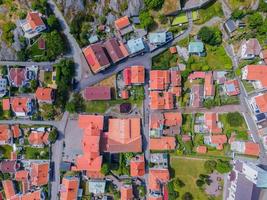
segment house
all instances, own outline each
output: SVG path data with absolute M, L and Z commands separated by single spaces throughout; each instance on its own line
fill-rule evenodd
M 150 156 L 150 163 L 152 163 L 156 165 L 156 167 L 161 168 L 166 168 L 167 170 L 168 166 L 168 154 L 166 153 L 151 153 Z
M 108 68 L 111 64 L 107 55 L 106 51 L 104 47 L 101 43 L 94 43 L 96 44 L 92 44 L 83 49 L 83 53 L 85 57 L 88 64 L 89 64 L 92 71 L 92 72 L 96 74 L 97 73 Z
M 164 90 L 168 89 L 170 82 L 170 74 L 169 70 L 151 70 L 150 73 L 150 85 L 149 89 L 152 90 Z
M 0 97 L 6 96 L 5 95 L 7 91 L 6 88 L 7 90 L 7 79 L 2 77 L 1 75 L 0 78 Z
M 2 183 L 6 199 L 9 200 L 13 199 L 16 195 L 15 187 L 12 180 L 3 180 Z
M 47 184 L 49 180 L 49 163 L 47 162 L 43 162 L 37 163 L 39 162 L 35 162 L 31 163 L 31 169 L 30 173 L 31 181 L 32 185 L 40 187 L 41 186 L 43 186 Z
M 32 131 L 29 136 L 28 138 L 29 144 L 35 147 L 39 147 L 40 148 L 44 147 L 44 146 L 49 144 L 49 134 L 48 132 L 44 132 Z
M 83 95 L 86 100 L 110 100 L 111 98 L 111 89 L 110 87 L 100 86 L 91 86 L 93 87 L 88 87 L 84 89 Z
M 163 134 L 165 129 L 166 131 L 166 128 L 170 128 L 175 127 L 176 131 L 176 134 L 179 134 L 180 132 L 180 128 L 182 124 L 182 114 L 179 112 L 167 112 L 163 113 L 151 113 L 150 118 L 150 130 L 157 129 L 163 130 Z M 165 128 L 164 130 L 162 129 Z
M 127 46 L 129 54 L 133 56 L 138 54 L 144 52 L 145 48 L 144 42 L 143 42 L 142 38 L 139 38 L 135 39 L 131 39 L 127 41 Z
M 79 128 L 83 129 L 83 133 L 82 144 L 83 154 L 78 156 L 75 163 L 75 167 L 74 165 L 71 170 L 74 171 L 86 171 L 86 173 L 87 177 L 94 178 L 100 178 L 104 175 L 101 174 L 102 157 L 100 154 L 100 136 L 101 136 L 104 125 L 104 117 L 99 115 L 79 115 L 78 122 Z
M 218 117 L 218 113 L 214 113 L 208 112 L 204 114 L 204 122 L 205 126 L 208 130 L 209 133 L 219 134 L 222 133 L 221 123 L 219 121 Z
M 258 157 L 260 154 L 260 147 L 258 143 L 250 142 L 239 141 L 235 141 L 231 143 L 231 150 L 237 153 L 242 154 L 248 155 L 250 156 L 254 156 Z
M 198 84 L 194 84 L 191 89 L 190 98 L 190 105 L 195 108 L 198 108 L 202 106 L 202 104 L 204 93 L 204 89 L 202 85 Z
M 223 144 L 227 143 L 227 139 L 226 135 L 212 135 L 205 137 L 204 138 L 204 143 L 214 147 L 216 147 L 216 149 L 221 150 L 223 149 Z
M 12 111 L 14 112 L 17 117 L 25 117 L 31 115 L 33 111 L 33 100 L 29 97 L 11 97 L 11 101 L 10 99 Z
M 19 87 L 23 86 L 27 83 L 27 79 L 26 70 L 25 68 L 10 68 L 9 71 L 8 75 L 9 77 L 10 85 L 14 86 L 15 87 Z
M 242 69 L 242 79 L 245 80 L 250 81 L 252 82 L 254 87 L 259 89 L 266 88 L 267 88 L 267 78 L 266 80 L 267 72 L 267 65 L 248 65 L 243 68 Z
M 20 165 L 18 165 L 16 160 L 2 160 L 0 163 L 0 171 L 3 173 L 14 173 L 18 170 L 19 166 Z
M 126 86 L 133 85 L 139 85 L 144 84 L 145 80 L 145 70 L 144 66 L 135 65 L 127 68 L 123 70 L 123 77 L 124 83 Z
M 247 60 L 253 59 L 258 56 L 259 56 L 262 48 L 259 42 L 256 38 L 252 38 L 246 41 L 244 40 L 241 44 L 239 51 L 239 57 L 242 59 L 249 59 Z
M 190 81 L 197 79 L 205 79 L 206 73 L 201 71 L 195 71 L 189 75 L 188 78 Z
M 130 95 L 129 92 L 129 90 L 125 89 L 121 91 L 120 97 L 123 99 L 128 99 Z M 130 110 L 130 109 L 129 108 L 129 110 Z
M 173 46 L 169 48 L 170 53 L 172 54 L 176 54 L 177 53 L 177 49 L 176 46 Z
M 159 199 L 163 199 L 164 198 L 160 195 L 163 193 L 163 186 L 167 184 L 170 179 L 170 175 L 168 169 L 164 168 L 150 168 L 149 170 L 148 181 L 149 199 L 151 199 L 154 197 L 162 197 Z
M 173 38 L 173 36 L 171 32 L 166 32 L 167 31 L 163 32 L 159 32 L 149 33 L 148 38 L 150 45 L 159 46 L 160 46 L 172 40 Z
M 215 94 L 215 87 L 213 83 L 213 76 L 212 72 L 206 72 L 204 82 L 204 97 L 207 98 L 213 98 Z
M 116 20 L 114 23 L 116 29 L 121 36 L 123 36 L 129 33 L 133 32 L 133 28 L 129 20 L 128 16 L 123 16 L 125 17 L 122 17 Z
M 138 156 L 133 157 L 130 162 L 130 175 L 133 177 L 141 177 L 145 175 L 145 164 L 144 155 L 136 155 Z
M 9 125 L 5 124 L 0 124 L 0 145 L 7 144 L 11 143 L 10 142 L 10 141 L 12 134 L 10 130 Z
M 39 103 L 45 103 L 52 104 L 54 99 L 54 93 L 52 88 L 50 88 L 38 87 L 35 93 L 35 96 Z
M 41 17 L 41 14 L 38 12 L 29 12 L 27 15 L 26 19 L 21 21 L 21 25 L 22 29 L 23 30 L 25 34 L 23 35 L 27 38 L 30 39 L 38 35 L 47 28 Z
M 267 49 L 266 49 L 262 51 L 261 50 L 260 57 L 264 62 L 266 65 L 267 63 Z
M 188 47 L 188 51 L 189 55 L 205 56 L 205 51 L 203 42 L 199 42 L 201 41 L 197 42 L 190 42 Z
M 235 22 L 230 18 L 229 19 L 225 21 L 224 25 L 223 25 L 228 34 L 230 35 L 237 30 L 237 27 Z
M 109 119 L 109 127 L 108 132 L 104 132 L 104 144 L 103 148 L 105 152 L 115 153 L 124 152 L 142 152 L 142 146 L 141 125 L 141 119 L 139 118 L 112 118 L 114 119 Z
M 125 58 L 129 55 L 127 48 L 124 45 L 121 41 L 119 41 L 115 38 L 111 38 L 109 39 L 103 43 L 104 46 L 109 56 L 113 63 L 116 63 Z
M 60 187 L 60 200 L 69 200 L 76 199 L 78 198 L 79 182 L 80 182 L 78 177 L 68 176 L 64 176 L 66 177 L 63 177 L 61 186 Z
M 207 152 L 207 147 L 203 145 L 201 145 L 196 148 L 196 152 L 200 154 L 206 154 Z
M 169 110 L 174 108 L 175 107 L 174 102 L 174 97 L 173 93 L 169 92 L 151 91 L 150 92 L 150 108 L 153 110 Z
M 16 125 L 12 125 L 11 128 L 12 133 L 14 138 L 19 138 L 21 136 L 21 132 L 20 128 L 18 124 L 14 124 Z
M 28 191 L 30 187 L 29 178 L 29 171 L 27 170 L 20 170 L 16 172 L 15 175 L 15 179 L 16 181 L 21 182 L 21 187 L 23 195 L 24 194 Z
M 238 80 L 234 79 L 235 80 L 228 80 L 224 83 L 224 87 L 225 91 L 228 96 L 235 96 L 239 94 L 240 94 L 240 89 L 239 85 Z
M 3 111 L 9 111 L 10 109 L 10 99 L 2 99 L 2 107 Z
M 125 185 L 121 186 L 120 193 L 121 191 L 121 200 L 133 200 L 134 198 L 133 194 L 133 190 L 132 185 L 127 185 L 123 184 Z
M 262 113 L 266 113 L 267 111 L 267 93 L 263 93 L 265 94 L 260 94 L 256 96 L 253 98 L 252 99 L 252 107 L 253 107 L 255 112 L 258 113 L 258 112 Z
M 164 151 L 165 150 L 174 150 L 176 146 L 176 141 L 175 137 L 171 137 L 167 136 L 166 137 L 154 138 L 150 138 L 149 142 L 149 146 L 150 150 Z
M 89 180 L 88 182 L 88 186 L 90 193 L 93 193 L 95 195 L 100 195 L 105 193 L 106 181 L 104 180 Z

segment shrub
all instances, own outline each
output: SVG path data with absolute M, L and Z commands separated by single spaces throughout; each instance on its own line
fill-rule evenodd
M 183 194 L 182 199 L 183 200 L 193 200 L 193 197 L 191 193 L 189 192 L 187 192 Z
M 56 128 L 53 128 L 49 134 L 49 137 L 48 138 L 51 143 L 55 143 L 58 137 L 58 132 Z
M 108 163 L 104 163 L 101 168 L 101 172 L 103 175 L 107 175 L 109 173 L 110 169 L 109 164 Z
M 263 18 L 261 14 L 257 12 L 255 12 L 255 13 L 249 16 L 248 19 L 248 23 L 250 28 L 252 29 L 256 29 L 262 25 L 263 25 Z
M 235 9 L 232 13 L 231 17 L 235 20 L 242 19 L 245 15 L 244 11 L 239 9 Z
M 47 20 L 47 22 L 48 26 L 52 29 L 59 29 L 60 28 L 60 24 L 58 20 L 55 15 L 50 15 Z
M 221 172 L 221 174 L 230 172 L 232 170 L 232 166 L 229 161 L 224 161 L 220 159 L 217 161 L 216 169 L 220 174 Z
M 150 30 L 154 23 L 154 21 L 151 15 L 150 15 L 149 11 L 145 10 L 142 10 L 139 15 L 140 22 L 141 26 L 145 29 Z
M 198 187 L 202 187 L 205 183 L 203 180 L 199 179 L 196 180 L 196 184 Z
M 16 25 L 15 24 L 11 22 L 9 22 L 5 23 L 2 27 L 2 37 L 3 41 L 4 41 L 9 45 L 10 45 L 14 42 L 14 38 L 13 38 L 14 36 L 12 31 L 16 28 Z
M 221 31 L 217 28 L 210 28 L 205 26 L 203 27 L 199 30 L 198 35 L 204 43 L 212 45 L 212 46 L 219 45 L 222 43 L 222 35 Z
M 149 9 L 153 9 L 156 10 L 161 8 L 164 2 L 164 0 L 144 0 L 145 4 Z
M 207 160 L 209 161 L 205 161 L 204 166 L 204 167 L 207 172 L 207 173 L 211 173 L 216 169 L 217 163 L 216 161 L 212 160 Z

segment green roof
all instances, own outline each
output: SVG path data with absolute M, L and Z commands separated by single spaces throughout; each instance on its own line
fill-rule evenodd
M 188 49 L 189 53 L 200 53 L 204 52 L 204 46 L 203 42 L 190 42 L 189 45 Z

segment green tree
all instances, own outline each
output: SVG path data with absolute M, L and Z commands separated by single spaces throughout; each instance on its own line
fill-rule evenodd
M 248 19 L 248 23 L 250 28 L 252 29 L 256 29 L 262 25 L 263 25 L 263 18 L 261 14 L 257 12 L 255 12 L 255 13 L 249 16 Z
M 45 13 L 47 9 L 47 0 L 33 0 L 31 4 L 32 10 L 36 10 L 42 13 L 42 14 L 46 14 Z
M 178 191 L 180 191 L 178 190 L 185 186 L 184 182 L 178 178 L 175 178 L 173 181 L 173 185 L 175 190 Z
M 193 197 L 191 193 L 189 192 L 187 192 L 182 195 L 182 200 L 193 200 Z
M 221 172 L 221 174 L 230 172 L 232 170 L 232 166 L 229 161 L 224 161 L 220 159 L 217 161 L 216 169 L 220 174 Z
M 56 109 L 55 111 L 54 105 L 45 103 L 43 104 L 41 104 L 40 107 L 40 116 L 45 120 L 53 120 L 56 114 Z
M 231 113 L 227 113 L 226 118 L 228 124 L 232 127 L 239 127 L 242 123 L 243 125 L 244 120 L 242 115 L 238 112 L 229 112 Z
M 60 28 L 60 24 L 58 20 L 55 15 L 50 15 L 47 19 L 47 23 L 50 28 L 53 29 L 59 29 Z
M 152 9 L 157 10 L 161 8 L 164 3 L 164 0 L 144 0 L 146 6 L 150 9 Z
M 47 58 L 50 60 L 54 60 L 60 55 L 64 53 L 66 49 L 66 46 L 62 36 L 61 35 L 58 31 L 55 30 L 49 33 L 45 33 L 44 36 L 46 43 L 47 52 L 46 50 L 47 55 Z
M 38 81 L 34 79 L 30 81 L 30 85 L 32 93 L 33 92 L 35 92 L 38 87 Z
M 143 185 L 139 185 L 137 188 L 139 196 L 141 197 L 145 197 L 146 191 L 144 186 Z
M 169 196 L 169 200 L 174 200 L 178 198 L 179 196 L 179 192 L 175 190 L 174 186 L 173 181 L 169 181 L 171 182 L 168 182 L 167 187 Z
M 153 25 L 154 25 L 154 21 L 151 15 L 150 15 L 149 11 L 145 10 L 141 10 L 143 11 L 140 11 L 139 17 L 141 26 L 145 29 L 150 30 Z
M 220 45 L 222 42 L 222 35 L 221 31 L 217 28 L 210 28 L 205 26 L 203 27 L 199 30 L 198 35 L 204 43 L 214 46 L 216 45 Z
M 259 3 L 258 10 L 261 12 L 267 12 L 267 4 L 265 0 L 260 0 Z
M 9 45 L 10 45 L 14 42 L 14 38 L 13 31 L 16 27 L 16 25 L 15 24 L 11 22 L 6 22 L 8 23 L 4 23 L 2 26 L 2 36 L 1 36 L 3 41 L 4 41 Z
M 101 168 L 101 173 L 106 176 L 109 172 L 110 171 L 110 167 L 108 163 L 104 163 Z
M 235 9 L 232 13 L 231 18 L 232 16 L 232 19 L 236 20 L 241 19 L 245 16 L 245 12 L 244 11 L 239 9 Z
M 198 187 L 202 187 L 205 183 L 205 181 L 201 179 L 197 179 L 196 182 L 196 184 Z
M 206 162 L 205 160 L 204 167 L 207 173 L 211 173 L 216 169 L 217 163 L 216 161 L 212 160 L 207 160 Z
M 56 128 L 53 128 L 50 132 L 48 138 L 51 143 L 55 143 L 58 137 L 58 132 Z
M 67 111 L 71 113 L 75 113 L 75 112 L 77 113 L 82 112 L 86 109 L 85 108 L 84 100 L 81 94 L 79 93 L 75 93 L 74 92 L 73 97 L 71 101 L 67 103 L 66 108 Z
M 159 15 L 159 20 L 161 24 L 166 24 L 168 21 L 168 17 L 167 19 L 166 15 L 162 14 Z

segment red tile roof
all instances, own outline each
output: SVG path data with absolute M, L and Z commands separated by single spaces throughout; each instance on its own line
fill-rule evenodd
M 206 74 L 205 73 L 205 72 L 196 71 L 192 73 L 188 76 L 188 79 L 192 80 L 197 79 L 204 79 Z
M 11 97 L 11 106 L 13 111 L 16 112 L 23 112 L 28 113 L 29 111 L 27 104 L 31 101 L 31 98 L 27 97 Z
M 111 98 L 111 91 L 110 87 L 100 86 L 91 86 L 93 87 L 89 87 L 85 88 L 84 92 L 84 96 L 86 100 L 110 100 Z
M 118 30 L 120 30 L 130 25 L 130 22 L 128 16 L 123 16 L 125 17 L 122 17 L 118 19 L 114 22 L 115 24 L 115 28 Z
M 261 113 L 262 112 L 267 112 L 267 93 L 265 93 L 260 95 L 259 95 L 255 97 L 255 101 L 257 106 Z
M 153 90 L 163 90 L 167 89 L 170 83 L 170 74 L 169 70 L 151 70 L 150 73 L 150 89 Z
M 149 142 L 149 146 L 150 150 L 156 150 L 160 151 L 167 150 L 174 150 L 176 146 L 176 141 L 175 137 L 171 137 L 165 136 L 167 137 L 155 138 L 150 138 Z
M 31 181 L 32 185 L 37 186 L 42 186 L 47 184 L 49 179 L 49 163 L 31 163 L 31 175 L 30 173 Z
M 5 180 L 3 181 L 2 182 L 2 183 L 6 199 L 9 200 L 11 200 L 13 196 L 14 197 L 16 195 L 15 188 L 12 180 Z
M 9 111 L 10 109 L 10 100 L 8 99 L 3 99 L 2 101 L 2 105 L 3 111 Z
M 192 107 L 193 107 L 197 108 L 202 106 L 202 98 L 203 88 L 202 86 L 198 84 L 194 84 L 191 89 L 191 93 L 193 98 L 192 101 Z
M 0 143 L 8 143 L 8 142 L 11 137 L 11 133 L 8 125 L 4 124 L 0 124 Z
M 28 180 L 29 176 L 29 172 L 26 170 L 20 170 L 16 172 L 15 175 L 15 180 L 18 181 L 23 181 Z
M 42 132 L 32 131 L 29 136 L 28 139 L 29 143 L 32 145 L 48 145 L 49 143 L 48 136 L 49 138 L 49 133 L 45 132 Z
M 19 125 L 18 124 L 16 125 L 12 125 L 11 128 L 13 135 L 14 138 L 16 138 L 20 137 L 21 133 L 21 131 Z
M 170 78 L 171 78 L 170 82 L 172 87 L 179 86 L 181 86 L 181 72 L 176 70 L 171 70 L 170 73 Z
M 175 46 L 171 47 L 169 49 L 172 54 L 177 53 L 177 50 Z
M 104 46 L 107 51 L 107 52 L 113 63 L 116 63 L 129 55 L 129 54 L 126 48 L 123 43 L 119 41 L 115 38 L 111 38 L 104 42 Z
M 105 135 L 105 143 L 104 147 L 105 151 L 110 152 L 140 152 L 142 151 L 142 147 L 141 126 L 141 122 L 140 118 L 129 118 L 125 119 L 121 118 L 117 118 L 115 119 L 109 119 L 109 130 Z
M 245 142 L 245 152 L 243 152 L 247 155 L 255 156 L 259 156 L 260 154 L 260 145 L 257 143 L 249 142 Z
M 136 65 L 137 66 L 132 66 L 128 68 L 126 68 L 123 72 L 123 76 L 125 85 L 138 84 L 143 84 L 145 81 L 145 70 L 144 66 L 140 66 Z
M 207 153 L 207 147 L 203 145 L 200 145 L 202 146 L 198 146 L 196 149 L 196 152 L 200 154 L 204 154 Z
M 45 25 L 38 12 L 29 12 L 26 19 L 30 26 L 32 30 L 34 30 L 40 26 L 41 26 Z
M 211 143 L 217 146 L 215 147 L 220 150 L 223 149 L 223 144 L 227 143 L 227 139 L 226 135 L 212 135 L 211 138 Z
M 243 71 L 242 78 L 246 80 L 256 81 L 256 80 L 261 82 L 261 85 L 266 88 L 267 88 L 267 78 L 266 80 L 267 72 L 267 65 L 248 65 L 242 69 Z M 246 70 L 247 74 L 245 72 Z
M 11 68 L 9 71 L 9 76 L 11 81 L 14 86 L 19 87 L 23 85 L 23 83 L 26 79 L 26 72 L 25 68 Z
M 100 115 L 79 115 L 78 120 L 78 122 L 79 128 L 84 129 L 88 128 L 89 124 L 93 124 L 101 130 L 103 130 L 104 124 L 104 116 Z
M 174 126 L 178 125 L 181 126 L 182 124 L 182 114 L 179 112 L 166 112 L 164 113 L 163 113 L 165 121 L 164 125 L 167 126 Z
M 239 85 L 238 80 L 234 79 L 235 80 L 229 80 L 224 83 L 226 88 L 226 93 L 227 95 L 231 96 L 238 95 L 240 93 L 240 89 Z M 227 90 L 228 87 L 230 87 L 234 89 L 235 90 L 231 91 Z
M 123 185 L 121 188 L 120 193 L 121 191 L 121 200 L 133 200 L 133 190 L 131 185 Z
M 261 52 L 261 56 L 265 63 L 266 65 L 267 63 L 267 49 L 266 49 Z
M 49 101 L 48 102 L 53 100 L 53 94 L 52 96 L 53 90 L 52 88 L 48 88 L 38 87 L 36 91 L 35 95 L 37 99 L 37 100 L 42 101 L 47 101 L 45 102 Z
M 42 199 L 41 194 L 41 190 L 37 190 L 33 192 L 29 192 L 23 195 L 22 195 L 20 200 L 40 200 Z
M 219 114 L 215 113 L 207 112 L 209 113 L 205 113 L 204 116 L 204 122 L 205 124 L 208 128 L 211 134 L 212 133 L 218 134 L 222 132 L 222 130 L 218 125 L 218 115 Z
M 170 92 L 150 91 L 150 107 L 152 110 L 156 110 L 163 109 L 169 110 L 174 108 L 174 97 L 172 93 Z
M 167 184 L 168 180 L 169 182 L 170 177 L 168 169 L 149 169 L 149 174 L 148 181 L 149 185 L 148 186 L 149 190 L 156 191 L 160 191 L 162 183 L 163 184 Z
M 77 199 L 78 195 L 79 183 L 79 179 L 76 177 L 65 177 L 62 179 L 62 183 L 60 191 L 60 200 L 73 200 Z
M 129 91 L 126 89 L 125 89 L 121 91 L 121 98 L 124 99 L 128 99 L 129 97 Z
M 214 96 L 215 94 L 215 87 L 213 83 L 213 77 L 212 72 L 206 72 L 205 76 L 204 85 L 204 93 L 206 97 L 209 96 Z
M 143 176 L 145 173 L 145 164 L 144 155 L 137 155 L 137 156 L 131 159 L 130 164 L 130 175 L 133 177 Z

